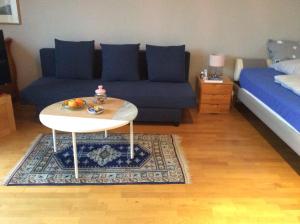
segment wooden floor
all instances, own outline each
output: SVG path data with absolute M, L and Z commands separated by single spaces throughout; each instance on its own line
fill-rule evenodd
M 135 131 L 142 133 L 175 133 L 182 137 L 182 146 L 189 164 L 189 170 L 192 177 L 192 185 L 165 185 L 105 186 L 38 187 L 0 187 L 0 224 L 55 223 L 73 224 L 104 223 L 162 223 L 166 224 L 171 223 L 226 223 L 230 224 L 245 223 L 281 224 L 300 223 L 300 177 L 280 155 L 275 149 L 274 142 L 280 142 L 274 135 L 272 140 L 266 140 L 245 117 L 235 108 L 230 114 L 220 115 L 199 115 L 194 111 L 190 111 L 190 117 L 186 116 L 185 123 L 178 127 L 165 125 L 135 125 Z M 19 107 L 16 112 L 17 116 L 17 132 L 0 139 L 0 180 L 4 178 L 11 169 L 24 154 L 32 141 L 40 133 L 51 132 L 34 119 L 34 113 L 31 107 Z M 117 130 L 117 132 L 127 132 L 127 127 Z

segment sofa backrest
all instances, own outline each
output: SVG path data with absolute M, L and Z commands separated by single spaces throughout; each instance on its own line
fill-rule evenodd
M 42 71 L 42 75 L 45 77 L 55 77 L 56 72 L 55 65 L 55 49 L 53 48 L 44 48 L 40 50 L 40 56 Z M 144 50 L 140 50 L 142 51 L 139 51 L 139 63 L 140 75 L 142 80 L 148 79 L 147 70 L 146 52 Z M 102 54 L 101 50 L 97 49 L 95 51 L 94 73 L 94 78 L 101 78 L 102 64 Z M 189 73 L 190 57 L 190 53 L 186 51 L 185 56 L 185 77 L 186 81 L 188 81 Z

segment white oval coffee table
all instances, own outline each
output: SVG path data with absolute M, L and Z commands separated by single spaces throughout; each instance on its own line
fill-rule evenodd
M 89 114 L 85 108 L 81 110 L 71 110 L 65 109 L 62 105 L 63 101 L 55 103 L 49 106 L 42 110 L 39 116 L 41 123 L 47 127 L 52 129 L 53 138 L 54 152 L 56 152 L 56 130 L 66 132 L 72 132 L 72 141 L 73 147 L 74 161 L 75 177 L 78 178 L 78 161 L 77 154 L 76 133 L 88 133 L 105 131 L 105 137 L 107 137 L 107 131 L 113 129 L 121 127 L 130 124 L 130 156 L 132 160 L 134 158 L 133 129 L 133 121 L 136 117 L 138 113 L 138 110 L 136 106 L 130 102 L 115 98 L 108 98 L 103 105 L 104 107 L 104 111 L 102 114 L 96 115 Z M 93 101 L 93 97 L 82 97 L 88 103 Z

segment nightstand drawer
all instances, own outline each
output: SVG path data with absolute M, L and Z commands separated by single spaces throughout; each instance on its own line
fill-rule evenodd
M 201 94 L 206 94 L 219 95 L 223 95 L 230 94 L 231 96 L 233 86 L 232 85 L 216 84 L 206 84 L 201 86 Z
M 230 104 L 200 104 L 200 113 L 228 113 L 230 110 Z
M 204 104 L 230 104 L 231 100 L 231 96 L 230 94 L 222 95 L 215 95 L 207 94 L 203 94 L 201 97 L 201 103 Z

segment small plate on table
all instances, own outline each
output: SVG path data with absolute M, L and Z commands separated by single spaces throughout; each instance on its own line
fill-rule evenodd
M 97 105 L 88 105 L 87 112 L 88 110 L 88 113 L 96 115 L 100 114 L 104 112 L 104 110 L 103 106 Z

